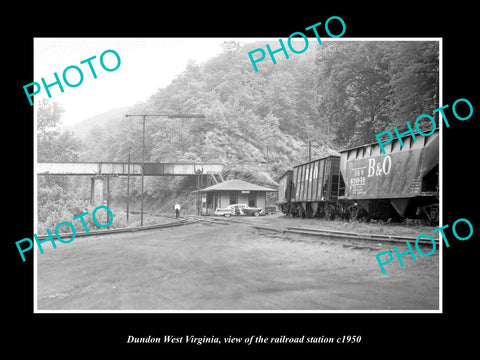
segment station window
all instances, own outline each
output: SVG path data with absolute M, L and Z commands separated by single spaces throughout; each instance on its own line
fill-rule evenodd
M 257 199 L 256 193 L 252 192 L 250 192 L 248 196 L 248 206 L 251 207 L 256 207 L 256 197 Z
M 230 198 L 229 202 L 230 206 L 232 204 L 237 204 L 238 202 L 238 192 L 230 192 Z

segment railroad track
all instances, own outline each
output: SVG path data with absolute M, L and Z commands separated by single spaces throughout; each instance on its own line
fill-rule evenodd
M 89 230 L 89 233 L 83 232 L 76 232 L 75 237 L 81 236 L 98 235 L 102 235 L 120 233 L 133 232 L 149 230 L 159 229 L 179 226 L 193 224 L 198 222 L 201 220 L 194 217 L 186 217 L 169 223 L 152 225 L 142 226 L 136 227 L 122 228 L 102 230 Z M 72 237 L 74 233 L 61 233 L 62 237 Z M 49 235 L 37 235 L 39 240 L 46 239 Z
M 226 223 L 233 222 L 245 224 L 257 229 L 271 231 L 279 233 L 290 233 L 304 235 L 323 237 L 333 237 L 338 238 L 349 239 L 390 242 L 399 243 L 404 243 L 408 241 L 415 243 L 417 238 L 398 235 L 377 234 L 361 233 L 343 231 L 323 229 L 304 227 L 296 227 L 290 226 L 282 227 L 271 225 L 262 225 L 231 218 L 227 219 L 220 219 L 212 218 L 211 222 L 218 223 Z M 432 245 L 431 241 L 422 239 L 417 244 Z M 435 239 L 435 242 L 438 246 L 438 239 Z
M 295 234 L 322 237 L 333 237 L 347 239 L 378 241 L 391 242 L 400 242 L 404 243 L 407 241 L 415 242 L 417 238 L 395 235 L 370 234 L 313 228 L 295 227 L 291 226 L 283 227 L 268 225 L 255 224 L 248 221 L 243 221 L 239 219 L 210 218 L 194 215 L 181 218 L 182 219 L 163 224 L 151 225 L 137 227 L 100 230 L 90 230 L 88 234 L 85 232 L 76 232 L 75 236 L 101 235 L 141 231 L 158 229 L 181 226 L 201 222 L 205 222 L 222 225 L 228 225 L 233 222 L 248 225 L 256 229 L 276 232 L 285 234 L 291 233 Z M 431 242 L 427 240 L 418 240 L 419 244 L 431 245 Z M 61 233 L 65 238 L 73 236 L 73 233 Z M 48 235 L 38 235 L 38 240 L 46 239 Z M 435 239 L 437 245 L 439 239 Z
M 243 221 L 240 219 L 234 219 L 230 218 L 226 219 L 222 218 L 212 218 L 198 217 L 203 221 L 207 221 L 211 223 L 222 224 L 228 225 L 228 224 L 233 222 L 248 225 L 256 229 L 261 230 L 273 231 L 274 232 L 286 234 L 291 233 L 295 234 L 322 237 L 329 237 L 360 240 L 367 241 L 377 241 L 399 243 L 405 243 L 406 241 L 415 242 L 417 238 L 398 235 L 375 234 L 361 233 L 343 231 L 323 229 L 304 227 L 296 227 L 290 226 L 282 227 L 271 225 L 266 225 L 254 224 L 248 221 Z M 431 241 L 420 239 L 417 244 L 432 245 Z M 438 246 L 438 239 L 435 239 L 435 242 Z
M 331 237 L 347 239 L 352 239 L 366 241 L 377 241 L 399 243 L 404 243 L 408 241 L 415 243 L 417 238 L 398 235 L 378 234 L 361 233 L 333 230 L 303 227 L 292 227 L 294 226 L 281 227 L 273 225 L 266 225 L 254 224 L 248 221 L 243 221 L 240 219 L 234 219 L 230 218 L 226 219 L 220 218 L 207 218 L 198 216 L 198 219 L 202 221 L 207 221 L 211 223 L 222 224 L 228 225 L 230 222 L 245 224 L 259 230 L 266 230 L 284 234 L 289 233 L 304 235 L 323 237 Z M 426 245 L 432 245 L 431 241 L 420 239 L 417 244 Z M 440 240 L 435 239 L 436 246 Z
M 255 224 L 248 221 L 243 221 L 240 219 L 232 219 L 231 217 L 227 219 L 219 218 L 212 218 L 198 217 L 204 221 L 208 221 L 212 223 L 223 224 L 227 225 L 232 222 L 248 225 L 259 230 L 265 230 L 284 234 L 289 233 L 312 236 L 325 237 L 329 237 L 367 241 L 377 241 L 397 243 L 404 243 L 407 241 L 415 243 L 417 238 L 399 235 L 377 234 L 361 233 L 333 230 L 304 227 L 299 227 L 289 226 L 283 227 L 272 225 L 265 225 Z M 417 244 L 426 245 L 432 245 L 431 241 L 422 239 Z M 438 239 L 435 239 L 436 246 L 439 242 Z
M 415 242 L 417 238 L 397 235 L 376 234 L 360 233 L 342 231 L 322 229 L 311 228 L 291 227 L 287 227 L 282 231 L 285 233 L 294 233 L 304 235 L 323 236 L 362 240 L 370 240 L 375 241 L 380 240 L 386 242 L 400 242 L 404 243 L 407 241 Z M 420 244 L 431 245 L 431 241 L 427 240 L 419 240 L 418 243 Z M 438 244 L 438 239 L 435 239 L 436 244 Z

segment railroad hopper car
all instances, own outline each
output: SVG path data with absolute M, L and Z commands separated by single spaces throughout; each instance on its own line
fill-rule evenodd
M 386 154 L 382 154 L 378 143 L 369 144 L 340 151 L 340 156 L 330 156 L 299 165 L 284 173 L 279 180 L 279 205 L 283 213 L 294 216 L 363 219 L 385 219 L 400 220 L 404 218 L 422 218 L 433 223 L 438 222 L 438 209 L 439 136 L 438 131 L 427 137 L 417 136 L 415 142 L 408 136 L 402 138 L 403 146 L 397 138 L 385 147 Z
M 295 216 L 310 217 L 317 216 L 321 217 L 333 215 L 337 206 L 338 197 L 343 195 L 344 184 L 339 170 L 340 162 L 340 156 L 329 156 L 324 158 L 319 159 L 295 166 L 292 170 L 287 171 L 279 178 L 279 198 L 278 203 L 283 213 Z
M 409 135 L 402 138 L 403 146 L 397 138 L 385 147 L 386 154 L 382 154 L 378 143 L 368 144 L 363 146 L 347 149 L 340 152 L 340 170 L 346 185 L 344 199 L 352 200 L 368 213 L 368 217 L 381 219 L 396 218 L 424 218 L 433 223 L 438 221 L 439 209 L 439 133 L 437 131 L 428 137 L 416 136 L 416 142 Z

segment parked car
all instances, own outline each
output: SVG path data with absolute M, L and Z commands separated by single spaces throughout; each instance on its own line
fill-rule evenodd
M 255 207 L 250 207 L 245 204 L 232 204 L 224 208 L 217 208 L 215 211 L 215 215 L 228 217 L 232 215 L 236 215 L 245 216 L 245 215 L 252 216 L 257 216 L 263 214 L 263 209 Z
M 227 208 L 221 209 L 223 208 L 217 208 L 214 214 L 217 216 L 223 216 L 228 217 L 234 214 L 234 210 L 232 209 Z
M 258 216 L 261 214 L 263 214 L 263 209 L 255 207 L 247 207 L 242 209 L 245 215 L 250 216 Z
M 244 204 L 232 204 L 224 208 L 217 208 L 215 211 L 215 215 L 228 217 L 232 215 L 244 215 L 243 211 L 242 210 L 248 206 Z
M 276 206 L 267 206 L 265 209 L 265 211 L 267 215 L 276 213 L 277 211 L 277 210 Z

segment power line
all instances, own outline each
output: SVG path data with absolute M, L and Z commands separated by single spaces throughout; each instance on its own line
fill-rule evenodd
M 204 114 L 181 114 L 179 113 L 175 114 L 163 113 L 158 114 L 126 114 L 125 117 L 143 117 L 142 148 L 142 162 L 141 185 L 141 226 L 143 226 L 144 204 L 144 176 L 145 154 L 145 127 L 146 117 L 156 117 L 179 118 L 205 118 Z

